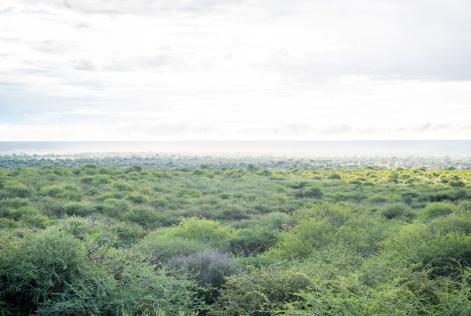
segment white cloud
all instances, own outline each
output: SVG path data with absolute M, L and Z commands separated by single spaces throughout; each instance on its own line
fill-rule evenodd
M 24 2 L 28 4 L 37 4 L 39 3 L 57 8 L 81 12 L 79 13 L 100 14 L 112 15 L 114 14 L 127 15 L 132 14 L 143 15 L 147 15 L 163 13 L 167 14 L 172 12 L 180 14 L 185 13 L 196 13 L 205 12 L 209 10 L 226 10 L 243 4 L 245 0 L 155 0 L 110 0 L 106 1 L 84 0 L 25 0 Z
M 469 138 L 471 122 L 471 24 L 468 18 L 471 4 L 464 0 L 371 1 L 319 0 L 273 1 L 235 0 L 137 1 L 19 0 L 0 5 L 0 111 L 1 121 L 0 139 L 185 139 L 290 139 Z

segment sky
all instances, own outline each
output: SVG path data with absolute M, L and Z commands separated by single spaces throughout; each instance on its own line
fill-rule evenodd
M 471 1 L 466 0 L 178 0 L 3 0 L 0 4 L 0 141 L 41 140 L 171 140 L 324 140 L 413 139 L 471 139 Z

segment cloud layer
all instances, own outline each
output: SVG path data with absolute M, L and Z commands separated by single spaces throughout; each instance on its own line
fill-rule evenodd
M 6 4 L 0 4 L 0 140 L 72 140 L 141 139 L 145 140 L 204 139 L 464 139 L 471 138 L 471 25 L 468 15 L 471 10 L 471 2 L 464 0 L 371 1 L 271 0 L 157 0 L 112 0 L 108 1 L 74 0 L 7 0 Z

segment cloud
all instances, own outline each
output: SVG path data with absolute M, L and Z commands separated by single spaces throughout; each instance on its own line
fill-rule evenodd
M 9 5 L 0 6 L 0 91 L 0 118 L 11 137 L 31 124 L 35 135 L 46 139 L 55 135 L 47 125 L 62 126 L 63 137 L 76 139 L 82 126 L 90 127 L 84 137 L 114 138 L 251 139 L 269 139 L 437 137 L 470 138 L 471 96 L 471 27 L 468 15 L 471 5 L 468 0 L 395 0 L 356 0 L 298 0 L 289 2 L 280 0 L 155 0 L 112 0 L 108 1 L 76 0 L 11 0 Z M 41 127 L 50 132 L 40 133 Z
M 7 42 L 11 42 L 15 43 L 20 41 L 20 39 L 16 38 L 4 37 L 0 37 L 0 41 Z
M 87 60 L 81 60 L 73 62 L 74 66 L 75 69 L 80 70 L 89 71 L 93 71 L 96 69 L 95 65 L 91 62 Z
M 114 57 L 103 65 L 101 69 L 108 71 L 117 71 L 154 70 L 157 68 L 161 68 L 165 66 L 169 66 L 178 61 L 178 57 L 167 54 L 162 54 L 158 53 L 153 55 L 147 55 L 123 57 L 120 58 Z
M 69 42 L 58 41 L 46 40 L 42 40 L 44 41 L 40 41 L 30 42 L 29 44 L 31 48 L 38 51 L 42 53 L 51 54 L 64 54 L 70 52 L 73 48 L 73 44 Z
M 336 0 L 327 2 L 317 1 L 298 2 L 296 9 L 278 17 L 273 21 L 279 24 L 286 22 L 287 28 L 282 31 L 290 30 L 288 21 L 296 25 L 295 29 L 302 31 L 302 27 L 312 32 L 298 33 L 307 42 L 299 43 L 286 39 L 289 44 L 272 51 L 265 60 L 253 64 L 259 69 L 302 80 L 310 81 L 327 80 L 343 75 L 353 75 L 366 76 L 380 80 L 454 80 L 458 81 L 471 80 L 471 39 L 468 35 L 471 31 L 467 12 L 471 11 L 471 2 L 465 0 L 439 1 L 389 1 L 381 0 L 372 2 L 361 0 L 355 2 Z M 280 41 L 286 40 L 280 35 Z
M 108 15 L 133 14 L 146 15 L 160 13 L 204 13 L 208 11 L 228 9 L 246 2 L 243 0 L 154 0 L 113 0 L 105 1 L 83 0 L 40 0 L 33 3 L 41 3 L 53 6 L 57 8 L 65 9 L 90 14 L 103 14 Z M 32 3 L 32 1 L 26 0 L 27 3 Z

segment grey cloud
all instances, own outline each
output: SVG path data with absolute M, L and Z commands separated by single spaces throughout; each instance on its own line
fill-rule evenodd
M 121 71 L 144 70 L 153 70 L 157 69 L 174 64 L 179 60 L 177 57 L 170 54 L 157 53 L 152 55 L 142 56 L 134 56 L 123 58 L 112 58 L 110 62 L 103 66 L 102 70 L 103 69 L 107 71 Z
M 49 40 L 44 40 L 42 41 L 30 42 L 29 44 L 31 48 L 42 53 L 51 54 L 64 54 L 70 52 L 73 48 L 74 44 L 66 42 L 57 41 Z
M 346 124 L 335 125 L 326 127 L 319 127 L 309 124 L 290 124 L 273 129 L 270 131 L 279 135 L 306 135 L 310 134 L 333 135 L 338 135 L 355 133 L 366 134 L 370 134 L 387 132 L 398 133 L 415 133 L 441 131 L 457 128 L 458 127 L 448 124 L 441 124 L 425 123 L 420 125 L 401 128 L 368 128 L 356 127 Z M 467 126 L 461 126 L 457 129 L 467 130 L 471 129 L 471 125 Z
M 354 5 L 350 1 L 340 0 L 329 1 L 327 5 L 322 1 L 304 1 L 296 10 L 296 14 L 321 15 L 322 21 L 318 26 L 325 31 L 325 38 L 338 43 L 341 48 L 320 52 L 295 50 L 288 46 L 283 50 L 272 52 L 265 62 L 254 64 L 256 68 L 298 78 L 302 80 L 323 80 L 342 75 L 362 75 L 380 79 L 441 80 L 471 80 L 471 23 L 468 16 L 471 11 L 471 2 L 466 0 L 453 0 L 449 1 L 427 0 L 408 1 L 404 0 L 393 1 L 379 0 L 374 2 L 363 0 L 355 1 Z M 298 16 L 293 14 L 290 19 Z
M 453 127 L 449 124 L 438 124 L 426 123 L 422 125 L 414 128 L 412 129 L 415 131 L 421 132 L 424 131 L 437 131 L 447 129 Z
M 411 53 L 405 48 L 389 52 L 383 47 L 372 47 L 365 51 L 347 50 L 343 52 L 337 52 L 318 54 L 314 53 L 299 57 L 294 56 L 287 51 L 277 52 L 271 55 L 265 63 L 254 63 L 254 67 L 264 71 L 274 72 L 310 81 L 325 80 L 342 75 L 365 75 L 376 79 L 411 80 L 471 80 L 471 41 L 468 47 L 459 47 L 459 43 L 452 47 L 441 46 L 426 48 L 420 48 L 418 53 Z
M 0 36 L 0 41 L 9 42 L 19 42 L 22 41 L 18 38 L 4 37 Z
M 96 68 L 94 64 L 88 60 L 80 60 L 74 62 L 74 68 L 78 70 L 90 71 L 94 71 Z
M 125 128 L 147 134 L 154 135 L 164 136 L 173 135 L 204 135 L 216 131 L 214 127 L 207 124 L 200 124 L 192 122 L 184 121 L 171 122 L 167 121 L 158 122 L 152 121 L 142 121 L 137 124 L 127 124 Z
M 90 27 L 90 25 L 84 22 L 81 22 L 74 25 L 74 27 L 78 29 L 85 29 Z
M 49 75 L 51 74 L 51 70 L 42 68 L 22 68 L 16 70 L 15 73 L 21 75 Z
M 0 14 L 9 14 L 15 11 L 15 7 L 13 6 L 2 6 L 4 7 L 0 7 Z
M 103 82 L 99 80 L 88 80 L 84 79 L 82 80 L 76 79 L 74 80 L 64 80 L 63 83 L 66 86 L 76 86 L 85 87 L 92 90 L 100 90 L 104 89 Z
M 314 125 L 308 124 L 289 124 L 284 126 L 276 128 L 272 131 L 276 134 L 283 135 L 287 134 L 290 135 L 316 134 L 342 134 L 351 132 L 355 129 L 351 126 L 346 124 L 337 125 L 324 128 L 320 128 Z

